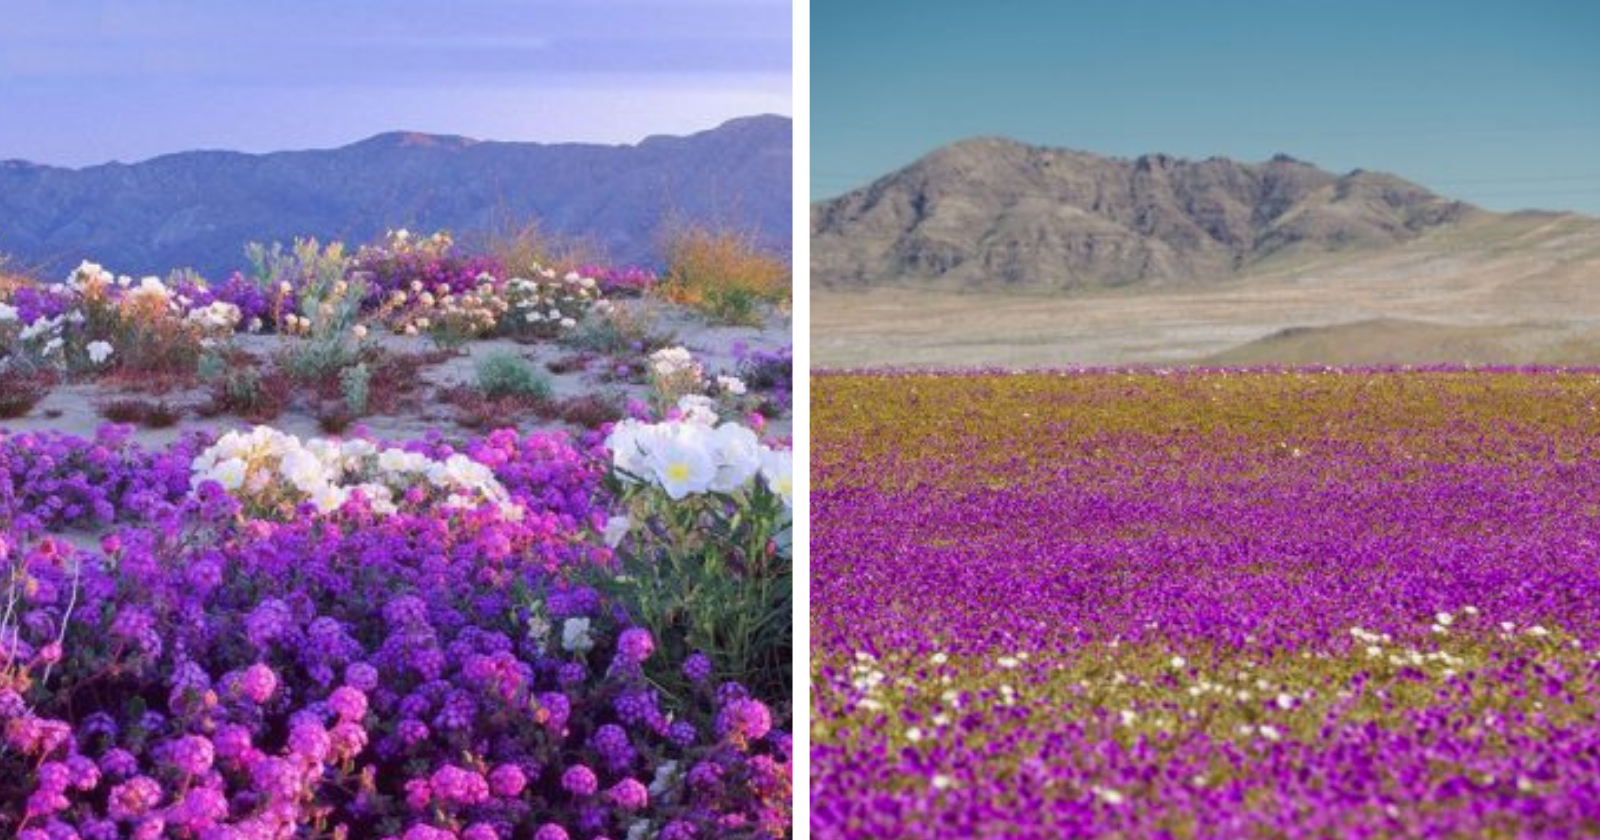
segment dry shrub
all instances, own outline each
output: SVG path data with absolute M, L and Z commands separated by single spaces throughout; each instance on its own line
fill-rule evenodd
M 342 435 L 357 418 L 345 403 L 341 402 L 325 403 L 317 413 L 318 426 L 325 433 L 331 435 Z
M 54 381 L 48 374 L 34 374 L 26 375 L 15 372 L 0 373 L 0 419 L 16 419 L 26 416 L 48 393 Z
M 545 366 L 552 374 L 563 375 L 583 372 L 595 357 L 591 354 L 579 353 L 548 361 Z
M 657 289 L 669 300 L 691 306 L 717 321 L 744 324 L 761 322 L 760 304 L 782 302 L 791 299 L 792 273 L 790 266 L 780 259 L 761 250 L 752 235 L 728 231 L 715 231 L 699 227 L 688 227 L 671 236 L 666 246 L 669 268 L 664 282 Z
M 467 385 L 461 385 L 439 391 L 439 398 L 457 408 L 456 423 L 465 428 L 479 431 L 515 424 L 523 415 L 542 415 L 548 412 L 549 404 L 540 398 L 530 395 L 511 394 L 491 397 L 478 387 Z
M 181 418 L 183 413 L 181 409 L 170 405 L 164 401 L 153 401 L 138 399 L 119 399 L 99 406 L 100 415 L 111 422 L 134 424 L 154 429 L 167 428 L 175 425 Z
M 200 411 L 203 416 L 230 414 L 255 422 L 266 422 L 277 418 L 288 407 L 295 389 L 295 383 L 286 373 L 275 368 L 264 374 L 250 367 L 232 370 L 229 375 L 212 383 L 211 402 Z
M 395 414 L 415 404 L 415 395 L 422 381 L 421 368 L 435 363 L 433 354 L 413 353 L 399 354 L 385 353 L 369 364 L 370 370 L 368 413 L 373 414 Z
M 0 264 L 0 301 L 7 300 L 19 289 L 35 285 L 35 281 L 24 276 L 8 273 Z
M 552 413 L 558 418 L 576 426 L 587 429 L 596 429 L 605 424 L 619 420 L 624 416 L 624 410 L 616 401 L 599 395 L 585 394 L 564 399 L 557 402 L 551 407 Z
M 581 266 L 607 264 L 602 248 L 587 240 L 551 233 L 543 229 L 537 220 L 518 223 L 500 224 L 484 234 L 481 249 L 507 271 L 509 276 L 524 276 L 536 265 L 563 272 L 576 269 Z

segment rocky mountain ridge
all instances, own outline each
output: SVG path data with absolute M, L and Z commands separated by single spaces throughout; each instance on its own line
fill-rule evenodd
M 311 235 L 357 243 L 372 240 L 389 228 L 449 229 L 459 237 L 538 220 L 545 231 L 584 239 L 617 265 L 658 263 L 662 235 L 671 225 L 693 223 L 751 233 L 769 248 L 788 254 L 791 231 L 791 119 L 768 115 L 733 120 L 713 129 L 682 137 L 653 136 L 633 145 L 500 142 L 414 132 L 390 132 L 336 149 L 251 154 L 211 151 L 175 153 L 132 164 L 112 163 L 73 170 L 18 161 L 0 162 L 0 252 L 11 253 L 16 263 L 52 276 L 90 258 L 124 274 L 163 273 L 177 267 L 194 267 L 210 277 L 242 266 L 244 243 Z
M 1265 261 L 1303 254 L 1376 248 L 1397 244 L 1484 213 L 1471 205 L 1446 199 L 1394 175 L 1357 170 L 1340 176 L 1284 155 L 1254 165 L 1217 157 L 1195 162 L 1154 153 L 1129 160 L 1024 144 L 1002 138 L 976 138 L 944 147 L 868 186 L 812 207 L 812 284 L 839 289 L 891 286 L 960 290 L 1070 291 L 1135 286 L 1174 286 L 1226 279 Z

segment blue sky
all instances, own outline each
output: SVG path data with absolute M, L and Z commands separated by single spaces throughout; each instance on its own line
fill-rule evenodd
M 0 157 L 64 165 L 136 160 L 193 147 L 259 151 L 337 146 L 388 130 L 415 130 L 508 140 L 632 142 L 655 133 L 679 134 L 710 128 L 730 118 L 759 113 L 791 114 L 791 7 L 788 0 L 374 0 L 261 2 L 254 0 L 0 2 Z
M 862 185 L 948 142 L 980 134 L 1122 156 L 1159 151 L 1190 157 L 1218 155 L 1255 162 L 1281 151 L 1339 172 L 1359 167 L 1395 172 L 1444 193 L 1496 209 L 1543 207 L 1600 213 L 1600 2 L 1540 0 L 1343 0 L 1337 3 L 1308 0 L 1074 0 L 1070 2 L 814 0 L 811 5 L 812 197 L 828 197 Z

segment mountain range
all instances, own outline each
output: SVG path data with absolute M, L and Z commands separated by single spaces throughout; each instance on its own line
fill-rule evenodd
M 1600 364 L 1600 220 L 1579 214 L 1539 211 L 1496 213 L 1441 196 L 1398 176 L 1359 169 L 1339 175 L 1282 154 L 1259 164 L 1224 159 L 1185 160 L 1158 153 L 1125 159 L 980 137 L 947 146 L 860 189 L 811 206 L 811 359 L 820 367 L 933 366 L 1049 366 L 1151 364 Z
M 1254 165 L 1217 157 L 1194 162 L 1156 153 L 1129 160 L 1028 145 L 1001 138 L 980 138 L 949 145 L 859 190 L 812 206 L 812 280 L 815 285 L 844 288 L 882 285 L 961 289 L 1064 291 L 1137 285 L 1158 286 L 1225 279 L 1275 256 L 1381 247 L 1410 240 L 1432 229 L 1459 223 L 1483 212 L 1392 175 L 1358 170 L 1340 176 L 1284 155 Z
M 696 224 L 753 235 L 766 247 L 786 255 L 790 252 L 792 120 L 767 114 L 735 120 L 689 136 L 653 136 L 633 145 L 477 141 L 463 137 L 406 132 L 386 133 L 337 149 L 251 154 L 215 151 L 180 152 L 133 164 L 114 163 L 71 169 L 13 160 L 0 162 L 0 249 L 21 265 L 52 276 L 90 258 L 120 273 L 147 274 L 188 266 L 214 277 L 242 266 L 244 244 L 312 236 L 354 243 L 373 241 L 388 229 L 451 230 L 458 238 L 537 221 L 542 231 L 581 239 L 616 264 L 658 264 L 662 237 L 673 225 Z

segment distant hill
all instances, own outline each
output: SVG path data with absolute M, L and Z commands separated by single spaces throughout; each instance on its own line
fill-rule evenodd
M 544 231 L 587 239 L 617 264 L 656 263 L 662 228 L 669 223 L 692 222 L 753 233 L 768 247 L 790 253 L 792 120 L 777 115 L 742 118 L 690 136 L 653 136 L 635 145 L 559 144 L 477 141 L 461 137 L 402 132 L 384 134 L 337 149 L 253 154 L 207 151 L 177 153 L 134 164 L 114 163 L 71 170 L 19 161 L 0 162 L 0 252 L 12 253 L 17 263 L 58 275 L 87 257 L 123 273 L 161 273 L 185 265 L 215 276 L 243 265 L 243 244 L 309 235 L 365 243 L 398 226 L 424 232 L 447 228 L 461 237 L 538 218 Z
M 1157 287 L 1221 281 L 1272 259 L 1392 246 L 1485 213 L 1392 175 L 1357 170 L 1340 176 L 1283 155 L 1254 165 L 1221 158 L 1193 161 L 1156 154 L 1126 160 L 987 137 L 949 145 L 863 188 L 812 207 L 812 285 L 839 290 L 890 286 L 947 290 L 1076 291 L 1130 286 Z

